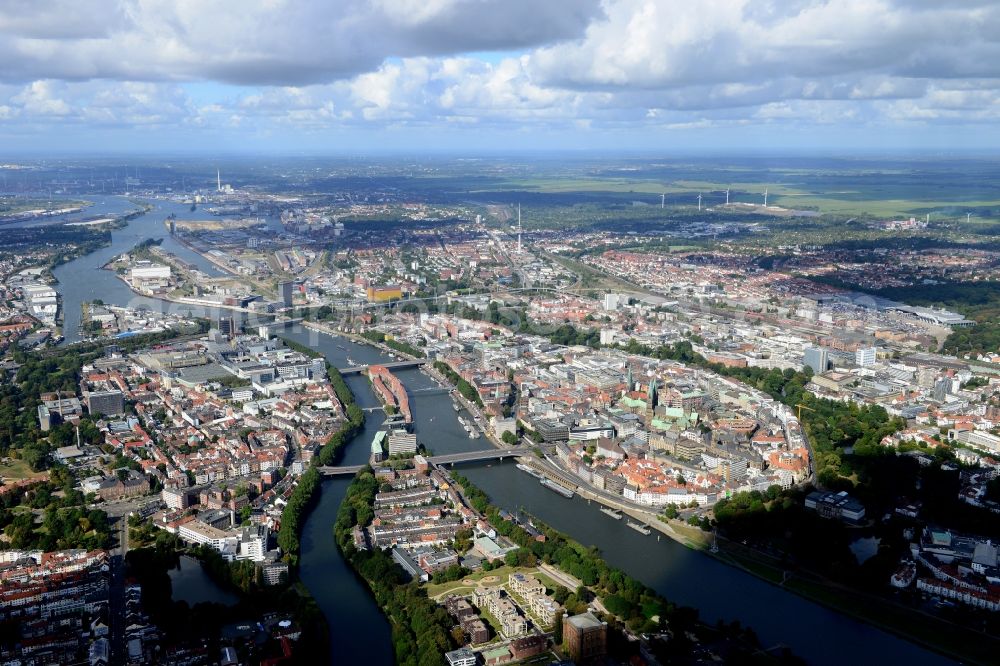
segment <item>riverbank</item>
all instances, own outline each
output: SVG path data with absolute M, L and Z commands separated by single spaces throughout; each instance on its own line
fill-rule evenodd
M 364 336 L 348 331 L 343 331 L 335 329 L 325 324 L 307 319 L 303 319 L 302 324 L 307 328 L 334 337 L 340 337 L 348 339 L 356 343 L 372 347 L 384 353 L 400 357 L 407 360 L 423 360 L 426 356 L 418 356 L 402 348 L 393 347 L 389 345 L 384 341 L 380 342 Z
M 421 371 L 442 387 L 449 387 L 450 394 L 472 417 L 473 427 L 478 428 L 490 444 L 497 448 L 505 448 L 509 446 L 501 441 L 489 427 L 487 419 L 476 404 L 468 400 L 448 378 L 440 373 L 432 364 L 421 366 Z
M 771 655 L 763 652 L 752 634 L 735 625 L 714 628 L 696 620 L 697 614 L 675 605 L 623 571 L 611 568 L 596 549 L 588 548 L 540 522 L 503 514 L 484 493 L 462 475 L 441 471 L 456 503 L 452 510 L 474 510 L 471 522 L 486 523 L 514 545 L 501 562 L 484 562 L 483 573 L 459 573 L 458 580 L 430 587 L 415 581 L 405 582 L 382 569 L 398 569 L 384 550 L 359 548 L 358 530 L 373 518 L 373 503 L 380 484 L 368 468 L 353 479 L 339 511 L 335 529 L 336 541 L 345 558 L 366 582 L 384 614 L 393 620 L 393 636 L 398 663 L 411 664 L 413 647 L 423 656 L 438 655 L 465 642 L 446 633 L 452 622 L 429 597 L 431 588 L 439 598 L 445 591 L 469 596 L 474 588 L 485 586 L 504 588 L 507 576 L 497 576 L 496 566 L 502 565 L 498 572 L 536 572 L 541 561 L 553 563 L 536 576 L 545 582 L 559 612 L 548 622 L 525 610 L 525 615 L 532 623 L 531 633 L 553 640 L 552 650 L 559 650 L 562 614 L 576 615 L 593 609 L 606 616 L 610 628 L 619 638 L 607 642 L 621 659 L 640 653 L 639 648 L 675 658 L 696 649 L 720 650 L 730 657 L 752 655 L 763 663 L 787 663 L 793 661 L 787 654 Z M 665 630 L 675 635 L 697 635 L 698 640 L 682 645 L 676 641 L 661 641 L 648 635 L 658 636 Z M 479 608 L 498 636 L 500 626 L 485 609 Z M 488 642 L 491 649 L 505 649 L 506 640 Z M 513 595 L 514 602 L 526 609 L 522 596 Z M 411 606 L 399 606 L 402 597 Z
M 385 353 L 398 355 L 410 360 L 418 360 L 413 357 L 390 348 L 383 343 L 378 343 L 357 334 L 347 331 L 341 331 L 321 323 L 306 319 L 302 321 L 304 327 L 330 336 L 334 338 L 340 337 L 348 339 L 356 343 L 372 347 Z
M 116 218 L 108 222 L 106 227 L 100 230 L 92 231 L 88 228 L 84 228 L 85 233 L 97 236 L 80 242 L 71 250 L 66 252 L 61 252 L 51 257 L 49 261 L 40 267 L 42 269 L 39 278 L 46 284 L 55 288 L 61 284 L 55 273 L 58 268 L 112 245 L 113 240 L 112 231 L 126 227 L 129 220 L 146 213 L 148 209 L 144 209 Z M 65 333 L 64 329 L 65 317 L 65 304 L 61 294 L 57 288 L 57 307 L 52 326 L 55 337 L 61 340 Z M 72 226 L 64 223 L 63 228 Z
M 293 569 L 297 567 L 300 548 L 302 527 L 309 514 L 318 501 L 318 495 L 321 491 L 322 479 L 317 469 L 318 465 L 332 465 L 336 463 L 344 448 L 364 426 L 365 414 L 357 405 L 352 392 L 336 369 L 327 364 L 330 382 L 343 409 L 345 421 L 339 430 L 333 434 L 312 461 L 308 470 L 301 475 L 282 513 L 281 524 L 277 541 Z
M 328 621 L 332 661 L 323 662 L 318 658 L 310 663 L 366 663 L 375 666 L 391 666 L 394 662 L 389 622 L 377 607 L 366 585 L 342 557 L 334 541 L 332 529 L 349 482 L 348 478 L 333 478 L 324 481 L 316 504 L 311 507 L 302 529 L 298 575 L 303 584 L 310 590 Z M 317 340 L 314 334 L 300 327 L 289 327 L 276 333 L 292 348 L 308 350 L 309 355 L 325 357 L 329 367 L 344 366 L 346 356 L 351 356 L 361 363 L 385 362 L 369 349 L 340 338 L 322 336 Z M 368 412 L 362 429 L 341 449 L 341 464 L 363 464 L 368 461 L 369 443 L 380 425 L 383 415 L 381 411 Z M 378 405 L 367 378 L 360 375 L 352 375 L 343 379 L 360 409 L 367 410 Z
M 577 495 L 589 502 L 596 502 L 607 508 L 622 512 L 623 516 L 629 517 L 673 540 L 694 550 L 707 551 L 710 541 L 709 535 L 699 529 L 685 529 L 679 525 L 672 525 L 663 521 L 657 513 L 636 506 L 623 500 L 616 501 L 606 495 L 599 494 L 596 490 L 581 480 L 569 478 L 572 474 L 560 468 L 560 474 L 553 470 L 555 464 L 547 459 L 540 459 L 536 456 L 526 456 L 520 461 L 553 482 L 564 485 L 572 481 Z
M 871 625 L 948 657 L 970 663 L 989 664 L 1000 649 L 1000 640 L 979 633 L 873 594 L 868 594 L 801 573 L 791 574 L 784 568 L 755 555 L 751 550 L 724 538 L 718 538 L 720 548 L 714 552 L 711 548 L 712 534 L 674 521 L 665 522 L 656 513 L 640 510 L 626 504 L 612 501 L 594 492 L 584 482 L 577 482 L 576 493 L 582 498 L 622 512 L 624 516 L 631 517 L 674 541 L 777 587 L 791 592 L 807 600 Z M 553 473 L 551 468 L 536 458 L 525 457 L 520 461 L 552 481 L 565 484 L 566 477 Z
M 821 579 L 817 576 L 806 573 L 793 573 L 742 545 L 722 538 L 718 552 L 706 552 L 719 561 L 748 573 L 775 586 L 792 592 L 810 601 L 861 621 L 963 663 L 992 664 L 1000 650 L 1000 639 L 969 629 L 877 595 L 868 593 Z
M 749 550 L 741 555 L 733 555 L 738 545 L 721 538 L 722 547 L 717 551 L 711 550 L 712 534 L 676 521 L 665 521 L 656 513 L 639 509 L 623 502 L 617 502 L 599 494 L 582 481 L 575 481 L 576 492 L 581 498 L 621 512 L 658 533 L 676 542 L 810 601 L 874 626 L 948 657 L 971 663 L 988 664 L 1000 648 L 1000 641 L 877 595 L 869 594 L 799 573 L 790 575 L 784 568 L 752 556 Z M 556 474 L 550 466 L 536 457 L 525 456 L 520 461 L 553 482 L 566 484 L 568 472 Z M 929 635 L 941 640 L 928 640 Z

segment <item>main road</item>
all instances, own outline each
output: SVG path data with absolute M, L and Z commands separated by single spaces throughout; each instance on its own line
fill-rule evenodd
M 111 664 L 126 663 L 126 645 L 125 588 L 124 579 L 125 559 L 128 549 L 128 514 L 122 514 L 117 517 L 118 546 L 110 551 L 109 592 L 109 623 L 111 650 Z

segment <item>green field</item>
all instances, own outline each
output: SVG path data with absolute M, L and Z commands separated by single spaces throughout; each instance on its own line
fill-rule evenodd
M 692 548 L 699 550 L 705 550 L 710 546 L 712 537 L 710 532 L 707 532 L 698 527 L 693 526 L 677 520 L 674 520 L 667 523 L 670 529 L 676 534 L 681 537 L 680 542 Z
M 33 472 L 28 464 L 24 460 L 9 458 L 0 464 L 0 478 L 6 482 L 15 481 L 31 478 L 47 478 L 47 472 Z
M 497 577 L 497 582 L 486 583 L 487 586 L 496 585 L 506 582 L 510 573 L 520 570 L 518 569 L 505 566 L 489 571 L 479 571 L 468 575 L 459 580 L 441 584 L 429 583 L 426 587 L 428 596 L 435 598 L 445 593 L 450 592 L 463 587 L 471 589 L 462 581 L 469 580 L 478 582 L 487 577 Z M 533 571 L 531 570 L 521 570 L 524 571 Z
M 93 202 L 81 200 L 61 200 L 51 201 L 47 199 L 32 199 L 20 197 L 5 197 L 0 197 L 0 217 L 8 215 L 17 214 L 25 211 L 40 210 L 48 211 L 69 208 L 85 208 Z
M 477 583 L 488 577 L 494 577 L 498 580 L 483 584 L 487 587 L 501 585 L 507 582 L 511 573 L 518 572 L 532 574 L 550 590 L 554 589 L 559 585 L 554 580 L 538 568 L 517 568 L 504 565 L 491 571 L 479 571 L 468 575 L 459 580 L 446 583 L 427 583 L 426 588 L 428 596 L 436 599 L 449 593 L 466 594 L 471 594 L 475 587 L 467 585 L 464 581 L 471 580 Z
M 852 168 L 827 169 L 787 168 L 752 169 L 717 166 L 677 167 L 662 175 L 652 169 L 636 168 L 627 176 L 612 176 L 605 173 L 582 178 L 579 173 L 541 174 L 529 177 L 502 179 L 487 183 L 471 191 L 477 194 L 522 192 L 549 195 L 605 195 L 624 202 L 634 198 L 655 206 L 661 194 L 667 194 L 667 206 L 690 206 L 699 192 L 705 194 L 705 206 L 722 204 L 725 190 L 731 190 L 730 202 L 761 204 L 766 187 L 770 205 L 793 209 L 813 210 L 828 214 L 888 217 L 930 214 L 959 219 L 969 212 L 981 221 L 1000 219 L 1000 199 L 988 181 L 993 175 L 990 166 L 978 165 L 984 171 L 978 174 L 974 166 L 968 180 L 955 168 L 931 164 L 923 168 L 892 168 L 864 163 Z

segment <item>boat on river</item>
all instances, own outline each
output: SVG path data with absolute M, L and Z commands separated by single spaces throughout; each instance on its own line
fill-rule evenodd
M 568 499 L 574 496 L 574 491 L 562 485 L 547 478 L 542 478 L 540 484 Z
M 626 522 L 629 527 L 639 532 L 644 535 L 648 535 L 651 534 L 651 529 L 646 525 L 631 521 Z
M 613 509 L 606 507 L 601 507 L 600 512 L 613 518 L 616 520 L 621 520 L 623 516 L 622 511 Z
M 544 475 L 529 466 L 522 463 L 516 463 L 516 468 L 540 480 L 545 478 Z

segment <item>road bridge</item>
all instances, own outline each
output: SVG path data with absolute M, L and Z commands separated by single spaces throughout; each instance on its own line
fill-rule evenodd
M 428 462 L 437 465 L 452 465 L 460 463 L 479 462 L 494 460 L 502 460 L 506 458 L 527 455 L 531 452 L 523 447 L 494 449 L 431 456 L 427 457 Z M 317 469 L 325 476 L 352 476 L 365 467 L 364 465 L 354 465 L 352 466 L 321 466 Z
M 272 322 L 257 324 L 258 328 L 265 328 L 270 331 L 279 330 L 289 325 L 300 323 L 304 320 L 301 316 L 297 318 L 279 318 Z
M 360 365 L 343 368 L 338 369 L 341 375 L 352 374 L 359 374 L 364 372 L 372 365 L 379 365 L 389 370 L 410 368 L 424 365 L 428 363 L 429 359 L 414 359 L 384 363 L 377 363 L 364 365 Z
M 321 466 L 318 468 L 321 474 L 328 477 L 343 476 L 354 476 L 366 466 L 360 465 L 354 465 L 352 466 Z

